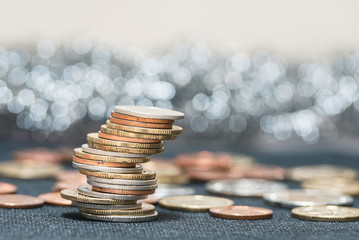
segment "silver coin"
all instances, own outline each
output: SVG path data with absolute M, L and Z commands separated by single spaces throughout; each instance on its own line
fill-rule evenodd
M 208 182 L 205 186 L 207 191 L 217 194 L 230 196 L 253 197 L 262 197 L 266 193 L 276 192 L 288 189 L 286 185 L 282 183 L 272 181 L 256 179 L 246 179 L 242 179 L 234 180 L 224 180 L 212 181 Z
M 353 199 L 351 196 L 343 194 L 325 192 L 316 190 L 309 190 L 297 189 L 295 190 L 290 190 L 272 193 L 267 193 L 263 195 L 264 200 L 270 203 L 279 205 L 283 207 L 293 208 L 294 207 L 306 206 L 327 205 L 349 205 L 353 203 Z
M 117 194 L 105 193 L 101 192 L 93 191 L 91 186 L 87 185 L 83 185 L 79 187 L 78 190 L 80 194 L 92 197 L 99 198 L 105 198 L 119 200 L 133 200 L 146 199 L 147 197 L 147 195 L 123 195 Z
M 127 185 L 132 186 L 137 186 L 152 185 L 157 184 L 157 179 L 145 180 L 135 180 L 117 179 L 112 179 L 96 177 L 91 176 L 87 176 L 87 179 L 98 182 L 102 183 L 111 184 Z
M 150 215 L 136 216 L 129 216 L 109 215 L 97 215 L 81 212 L 81 215 L 86 218 L 93 220 L 103 221 L 118 222 L 141 222 L 152 221 L 157 219 L 158 213 L 155 211 L 156 212 Z
M 82 151 L 93 154 L 98 155 L 110 156 L 114 157 L 129 158 L 136 158 L 149 157 L 152 155 L 144 154 L 136 154 L 126 153 L 116 152 L 106 151 L 89 147 L 88 144 L 84 144 L 81 146 L 82 150 Z
M 163 119 L 176 120 L 184 118 L 184 113 L 167 109 L 159 108 L 155 107 L 137 106 L 127 106 L 124 105 L 120 106 L 116 106 L 114 109 L 115 112 L 132 116 L 140 117 L 144 118 Z
M 142 203 L 138 201 L 136 204 L 116 205 L 108 205 L 98 204 L 84 203 L 72 201 L 72 205 L 78 207 L 92 209 L 106 210 L 125 209 L 137 209 L 141 208 Z
M 110 189 L 123 190 L 142 191 L 153 190 L 157 188 L 157 184 L 153 185 L 135 186 L 127 185 L 109 184 L 92 181 L 88 179 L 87 182 L 89 184 L 93 186 L 103 188 Z
M 158 188 L 157 188 L 155 193 L 150 196 L 160 199 L 171 196 L 191 195 L 192 195 L 196 192 L 195 191 L 193 188 L 185 186 L 168 184 L 158 184 Z
M 82 169 L 90 171 L 103 172 L 107 172 L 123 174 L 130 174 L 141 173 L 142 171 L 143 170 L 141 165 L 137 163 L 135 168 L 122 168 L 108 167 L 96 166 L 78 163 L 76 162 L 72 162 L 72 164 L 75 168 Z

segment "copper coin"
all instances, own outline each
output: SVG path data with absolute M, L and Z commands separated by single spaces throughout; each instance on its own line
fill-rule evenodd
M 150 128 L 161 129 L 171 129 L 172 127 L 172 123 L 168 124 L 164 123 L 151 123 L 141 122 L 126 120 L 115 118 L 110 116 L 109 120 L 113 123 L 119 124 L 136 127 Z
M 82 174 L 78 172 L 80 171 L 76 170 L 66 170 L 68 171 L 63 171 L 59 172 L 56 178 L 58 181 L 78 181 L 76 180 L 87 178 Z
M 16 193 L 17 189 L 17 186 L 14 185 L 9 183 L 4 182 L 0 182 L 0 194 L 5 194 Z
M 142 191 L 132 190 L 128 190 L 110 189 L 104 188 L 92 186 L 92 188 L 94 191 L 110 193 L 125 195 L 147 195 L 152 194 L 155 192 L 155 188 L 154 190 L 146 190 Z
M 58 192 L 65 189 L 76 188 L 82 185 L 87 184 L 87 180 L 85 175 L 81 175 L 84 176 L 80 179 L 71 180 L 60 181 L 55 184 L 53 188 L 53 190 L 54 192 Z
M 45 202 L 43 200 L 37 197 L 15 194 L 2 194 L 4 195 L 0 195 L 0 207 L 5 208 L 34 208 L 42 206 Z
M 136 167 L 136 163 L 124 163 L 112 162 L 98 161 L 90 160 L 73 156 L 73 161 L 78 163 L 91 165 L 96 166 L 112 167 L 127 168 L 131 168 Z
M 201 170 L 194 168 L 190 168 L 186 169 L 187 173 L 191 179 L 199 181 L 208 181 L 226 179 L 235 179 L 243 177 L 243 171 L 239 169 L 235 168 L 232 168 L 232 169 L 228 171 L 208 170 Z
M 162 119 L 158 119 L 144 118 L 133 116 L 117 113 L 112 111 L 111 116 L 115 118 L 127 120 L 134 121 L 142 122 L 153 123 L 165 123 L 170 124 L 174 123 L 174 120 Z
M 230 169 L 233 164 L 231 157 L 225 154 L 214 153 L 207 151 L 202 151 L 198 153 L 183 154 L 178 156 L 177 157 L 175 161 L 175 162 L 178 166 L 186 168 L 196 168 L 200 170 L 221 170 L 225 171 Z
M 139 201 L 143 203 L 153 204 L 157 204 L 159 200 L 158 198 L 153 195 L 149 195 L 148 198 L 141 200 Z
M 214 217 L 229 219 L 250 220 L 254 220 L 267 219 L 272 218 L 273 212 L 272 210 L 264 208 L 259 207 L 245 206 L 228 206 L 226 207 L 211 208 L 210 211 L 210 215 Z
M 110 139 L 108 140 L 123 141 L 127 142 L 142 143 L 161 143 L 161 140 L 159 140 L 143 139 L 137 138 L 125 137 L 108 134 L 101 132 L 99 132 L 98 135 L 101 138 Z
M 34 148 L 32 149 L 25 149 L 14 151 L 12 154 L 13 159 L 16 160 L 32 160 L 37 162 L 54 163 L 61 163 L 63 159 L 63 155 L 57 151 L 51 150 L 44 148 Z
M 72 204 L 73 203 L 69 200 L 65 199 L 61 197 L 61 193 L 59 192 L 54 192 L 50 193 L 45 193 L 38 196 L 41 199 L 45 201 L 45 203 L 53 205 L 62 206 L 71 206 Z
M 283 168 L 278 166 L 274 166 L 257 164 L 253 164 L 251 167 L 243 170 L 243 174 L 245 178 L 255 178 L 259 179 L 276 180 L 281 180 L 285 179 L 286 175 L 286 170 Z

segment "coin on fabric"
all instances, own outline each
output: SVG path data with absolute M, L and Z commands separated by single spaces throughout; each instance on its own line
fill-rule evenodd
M 0 194 L 7 194 L 16 193 L 17 189 L 17 186 L 14 185 L 9 183 L 4 182 L 0 182 Z
M 353 169 L 340 166 L 330 165 L 308 165 L 304 166 L 301 166 L 290 169 L 288 173 L 290 179 L 298 181 L 302 181 L 307 179 L 318 178 L 333 178 L 338 177 L 349 178 L 353 179 L 357 177 L 357 171 Z
M 71 206 L 72 204 L 73 203 L 69 200 L 62 198 L 60 192 L 53 192 L 49 193 L 45 193 L 38 196 L 41 199 L 45 201 L 45 203 L 52 205 L 61 206 Z
M 154 148 L 150 149 L 138 148 L 130 148 L 114 146 L 100 144 L 92 142 L 88 142 L 88 145 L 92 148 L 101 149 L 99 150 L 107 151 L 124 153 L 143 154 L 159 154 L 163 152 L 164 150 L 164 148 Z
M 81 212 L 81 215 L 86 218 L 93 220 L 101 221 L 118 222 L 141 222 L 152 221 L 157 219 L 158 214 L 159 213 L 155 212 L 153 214 L 141 216 L 129 216 L 109 215 L 98 215 Z
M 143 195 L 124 195 L 108 193 L 95 191 L 92 190 L 92 186 L 87 185 L 83 185 L 78 188 L 79 194 L 88 196 L 96 198 L 102 198 L 120 200 L 134 200 L 145 199 L 147 196 L 147 194 Z
M 263 195 L 264 200 L 270 203 L 279 205 L 283 207 L 289 207 L 289 208 L 301 206 L 327 205 L 348 205 L 353 203 L 353 198 L 348 195 L 336 193 L 331 193 L 322 191 L 314 190 L 306 190 L 298 189 L 296 190 L 290 190 L 278 192 L 271 193 L 267 193 Z
M 170 124 L 174 122 L 174 120 L 163 119 L 145 118 L 144 118 L 133 116 L 128 115 L 124 114 L 117 113 L 113 111 L 112 113 L 111 111 L 111 116 L 115 118 L 126 120 L 141 122 L 150 123 L 161 123 Z
M 327 205 L 328 206 L 317 206 L 299 207 L 292 209 L 292 217 L 298 218 L 304 220 L 314 221 L 333 222 L 340 222 L 359 221 L 359 208 Z
M 142 205 L 141 202 L 137 201 L 136 203 L 132 204 L 118 204 L 114 205 L 110 204 L 99 204 L 83 203 L 74 201 L 73 200 L 72 205 L 81 208 L 89 209 L 106 210 L 126 209 L 140 209 Z
M 233 205 L 234 203 L 232 200 L 224 198 L 211 196 L 197 195 L 186 195 L 184 196 L 173 196 L 164 198 L 159 201 L 159 204 L 163 207 L 176 210 L 189 211 L 207 211 L 211 208 L 229 206 Z
M 209 211 L 211 216 L 215 217 L 228 219 L 245 220 L 254 220 L 267 219 L 272 218 L 273 212 L 272 210 L 265 208 L 249 206 L 229 206 L 225 207 L 211 208 Z
M 1 194 L 0 197 L 0 208 L 23 208 L 21 209 L 29 208 L 33 208 L 40 207 L 44 204 L 44 200 L 40 199 L 41 198 L 31 196 L 16 194 Z
M 32 179 L 51 178 L 55 178 L 58 173 L 63 169 L 60 165 L 49 164 L 47 163 L 37 163 L 33 161 L 28 161 L 24 160 L 22 161 L 9 161 L 0 163 L 0 176 L 15 178 L 24 179 Z
M 152 140 L 173 140 L 177 138 L 177 135 L 166 135 L 150 134 L 136 133 L 124 131 L 116 129 L 109 128 L 105 125 L 102 125 L 101 128 L 101 132 L 107 134 L 115 136 L 131 138 L 143 139 Z
M 154 213 L 155 212 L 155 208 L 153 205 L 145 203 L 142 203 L 142 206 L 138 209 L 111 209 L 105 210 L 101 209 L 85 208 L 79 207 L 79 211 L 81 212 L 99 215 L 123 215 L 138 216 L 149 215 Z
M 83 144 L 81 148 L 83 152 L 84 152 L 96 155 L 107 156 L 125 158 L 150 158 L 150 155 L 148 154 L 139 154 L 127 153 L 119 152 L 103 151 L 99 149 L 92 148 L 87 144 Z
M 97 177 L 101 178 L 116 179 L 135 180 L 148 180 L 155 179 L 156 175 L 157 174 L 153 171 L 146 169 L 142 169 L 144 170 L 140 173 L 136 174 L 124 174 L 105 172 L 95 172 L 82 169 L 80 169 L 80 173 L 84 174 L 84 175 Z
M 359 181 L 353 179 L 345 178 L 312 178 L 314 179 L 309 179 L 302 182 L 302 187 L 305 189 L 310 189 L 321 190 L 331 192 L 337 192 L 350 195 L 359 195 Z
M 147 128 L 135 127 L 129 126 L 113 123 L 108 120 L 106 122 L 106 126 L 109 128 L 119 130 L 136 133 L 150 134 L 165 135 L 176 135 L 181 134 L 183 130 L 184 129 L 179 126 L 175 125 L 173 125 L 171 129 L 161 129 Z
M 82 169 L 90 171 L 94 171 L 109 172 L 126 174 L 127 173 L 138 173 L 142 172 L 142 168 L 141 165 L 137 164 L 136 167 L 132 168 L 126 168 L 112 167 L 108 167 L 96 166 L 78 163 L 77 162 L 73 162 L 72 164 L 75 168 Z
M 116 106 L 114 110 L 114 112 L 142 118 L 160 119 L 177 120 L 184 118 L 184 114 L 181 112 L 160 108 L 155 107 L 137 106 L 127 106 L 124 105 L 120 106 Z

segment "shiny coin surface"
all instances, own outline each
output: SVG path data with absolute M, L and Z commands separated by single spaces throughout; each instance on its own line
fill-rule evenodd
M 259 207 L 245 206 L 229 206 L 227 207 L 211 208 L 209 211 L 211 216 L 221 218 L 229 219 L 246 220 L 254 220 L 267 219 L 272 218 L 273 212 L 272 210 L 264 208 Z
M 74 156 L 81 158 L 97 161 L 113 162 L 124 163 L 141 163 L 148 162 L 150 159 L 149 155 L 148 157 L 118 157 L 103 155 L 93 154 L 85 152 L 80 148 L 76 148 L 75 150 L 74 148 Z M 102 150 L 97 150 L 100 151 Z
M 127 120 L 115 118 L 111 116 L 110 118 L 110 122 L 119 124 L 124 125 L 138 127 L 148 128 L 163 129 L 168 129 L 172 128 L 172 123 L 169 124 L 165 123 L 152 123 L 133 121 Z
M 159 201 L 159 204 L 163 207 L 176 210 L 189 211 L 207 211 L 211 208 L 229 206 L 233 205 L 234 202 L 232 200 L 224 198 L 210 196 L 198 195 L 187 195 L 185 196 L 173 196 L 164 198 Z
M 93 191 L 91 186 L 87 185 L 83 185 L 78 188 L 78 190 L 80 194 L 96 198 L 103 198 L 121 200 L 134 200 L 145 199 L 147 196 L 147 194 L 143 195 L 124 195 L 108 193 L 103 192 Z
M 143 169 L 142 169 L 141 165 L 137 164 L 135 168 L 125 168 L 109 167 L 95 166 L 86 164 L 82 164 L 75 162 L 72 163 L 72 164 L 75 168 L 82 169 L 90 171 L 108 172 L 119 173 L 124 173 L 122 174 L 131 173 L 138 173 L 142 172 Z
M 310 189 L 321 190 L 329 192 L 337 192 L 352 195 L 359 195 L 359 181 L 353 179 L 345 178 L 316 178 L 312 179 L 309 179 L 302 182 L 302 187 L 305 189 Z
M 105 125 L 102 125 L 101 128 L 101 132 L 117 136 L 125 137 L 142 139 L 159 140 L 172 140 L 177 138 L 177 135 L 166 135 L 150 134 L 136 133 L 124 131 L 116 129 L 109 128 Z
M 152 194 L 156 191 L 154 190 L 124 190 L 118 189 L 106 188 L 94 186 L 92 186 L 92 188 L 94 191 L 108 193 L 123 195 L 147 195 Z
M 248 197 L 262 197 L 266 193 L 282 191 L 287 189 L 286 185 L 282 183 L 271 181 L 256 179 L 246 179 L 242 179 L 234 180 L 220 180 L 208 182 L 206 185 L 206 190 L 212 193 L 223 195 L 233 196 Z
M 100 182 L 98 183 L 115 184 L 121 185 L 136 186 L 144 186 L 157 184 L 157 179 L 145 180 L 133 180 L 117 179 L 99 178 L 100 177 L 87 176 L 87 179 L 93 181 Z
M 97 196 L 99 197 L 93 197 L 82 195 L 81 195 L 77 189 L 66 189 L 61 191 L 61 196 L 66 199 L 74 202 L 81 203 L 95 204 L 102 205 L 118 205 L 122 204 L 125 205 L 132 204 L 136 204 L 136 199 L 130 200 L 117 199 L 113 199 Z M 86 185 L 80 188 L 82 189 L 84 193 L 89 192 L 91 192 L 91 188 L 89 185 L 86 189 Z
M 114 110 L 114 112 L 122 114 L 144 118 L 160 119 L 177 120 L 184 118 L 184 114 L 181 112 L 160 108 L 155 107 L 137 106 L 127 106 L 123 105 L 121 106 L 116 106 Z
M 106 151 L 118 152 L 123 153 L 145 154 L 159 154 L 163 152 L 164 150 L 164 148 L 155 148 L 151 149 L 139 148 L 130 148 L 114 146 L 100 144 L 92 142 L 88 142 L 88 144 L 90 147 Z
M 78 158 L 80 157 L 73 156 L 73 161 L 77 163 L 90 165 L 95 166 L 107 167 L 130 168 L 136 167 L 136 163 L 131 163 L 115 162 L 111 162 L 101 161 L 91 160 L 83 158 Z
M 44 163 L 37 163 L 33 161 L 10 161 L 6 162 L 0 162 L 0 175 L 7 177 L 23 179 L 33 179 L 50 178 L 54 178 L 62 170 L 62 166 L 52 164 Z
M 304 220 L 316 221 L 335 222 L 359 221 L 359 208 L 346 207 L 340 206 L 334 206 L 328 205 L 330 206 L 315 206 L 303 207 L 299 207 L 292 209 L 292 216 Z
M 44 204 L 44 200 L 40 199 L 41 198 L 31 196 L 15 194 L 4 194 L 0 195 L 0 207 L 3 208 L 33 208 L 40 207 Z
M 154 196 L 156 198 L 160 199 L 171 196 L 190 195 L 194 194 L 195 192 L 195 190 L 193 188 L 185 186 L 168 184 L 159 184 L 157 189 L 156 190 L 155 194 L 154 194 L 150 196 Z
M 156 175 L 157 174 L 153 171 L 146 169 L 142 169 L 144 170 L 140 173 L 136 174 L 122 174 L 106 172 L 96 172 L 80 169 L 80 173 L 84 174 L 84 175 L 97 177 L 101 178 L 116 179 L 135 180 L 148 180 L 155 179 Z
M 125 190 L 144 191 L 149 190 L 153 190 L 157 188 L 157 184 L 151 185 L 128 185 L 110 184 L 102 183 L 94 181 L 88 179 L 87 183 L 91 185 L 94 187 L 98 187 L 112 189 Z
M 157 219 L 158 213 L 156 212 L 150 215 L 138 216 L 128 216 L 108 215 L 98 215 L 81 212 L 81 215 L 86 218 L 93 220 L 101 221 L 118 222 L 141 222 L 152 221 Z
M 340 166 L 330 165 L 305 165 L 307 166 L 302 166 L 293 168 L 289 170 L 288 174 L 290 179 L 298 181 L 302 181 L 307 179 L 318 178 L 334 178 L 339 177 L 355 179 L 357 175 L 357 171 L 356 171 L 352 169 Z
M 150 158 L 150 155 L 146 154 L 137 154 L 118 152 L 105 151 L 98 149 L 89 147 L 89 145 L 87 144 L 83 144 L 81 148 L 82 148 L 82 151 L 87 153 L 104 156 L 118 157 L 123 158 Z
M 122 205 L 124 204 L 119 205 L 105 204 L 97 204 L 83 203 L 74 201 L 73 200 L 72 205 L 81 208 L 89 209 L 106 210 L 126 209 L 140 209 L 142 205 L 141 202 L 138 201 L 137 203 L 133 204 L 128 204 Z
M 9 183 L 4 182 L 0 182 L 0 194 L 7 194 L 16 193 L 17 189 L 17 186 L 14 185 Z
M 125 137 L 114 135 L 109 134 L 101 132 L 98 132 L 98 136 L 105 139 L 119 141 L 129 142 L 138 143 L 161 143 L 161 140 L 144 139 L 138 138 Z
M 155 208 L 153 205 L 145 203 L 143 203 L 142 206 L 141 205 L 139 209 L 111 209 L 107 210 L 88 208 L 84 208 L 80 207 L 79 210 L 81 212 L 99 215 L 115 215 L 124 216 L 128 215 L 133 216 L 140 216 L 153 214 L 155 212 Z
M 144 118 L 122 114 L 114 112 L 111 112 L 111 116 L 115 118 L 127 120 L 134 121 L 142 122 L 153 123 L 169 123 L 169 124 L 174 122 L 174 120 L 163 119 L 145 118 Z
M 329 205 L 348 205 L 353 203 L 353 198 L 347 195 L 336 193 L 330 193 L 321 191 L 313 190 L 303 190 L 289 190 L 280 192 L 272 193 L 267 193 L 263 195 L 264 200 L 270 203 L 277 204 L 284 207 L 289 207 L 289 208 L 301 206 Z
M 38 198 L 39 198 L 45 201 L 45 203 L 58 206 L 71 206 L 72 204 L 73 203 L 69 200 L 65 199 L 61 197 L 61 193 L 59 192 L 54 192 L 50 193 L 45 193 L 38 196 Z
M 118 124 L 107 121 L 106 124 L 107 127 L 113 129 L 119 130 L 136 133 L 150 134 L 165 135 L 177 135 L 182 133 L 183 129 L 180 127 L 176 125 L 173 125 L 171 129 L 161 129 L 147 128 L 135 127 Z

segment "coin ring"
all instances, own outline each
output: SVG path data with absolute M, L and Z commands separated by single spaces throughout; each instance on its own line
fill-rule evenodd
M 88 144 L 90 147 L 102 150 L 115 152 L 128 153 L 150 154 L 159 154 L 163 152 L 164 150 L 164 148 L 154 149 L 148 149 L 130 148 L 120 147 L 107 145 L 97 144 L 99 143 L 88 142 Z
M 108 120 L 107 119 L 106 124 L 107 127 L 112 129 L 119 130 L 136 133 L 150 134 L 165 135 L 177 135 L 182 133 L 183 129 L 180 127 L 176 125 L 173 125 L 171 129 L 160 129 L 146 128 L 134 127 L 123 125 L 113 123 Z
M 99 215 L 114 215 L 125 216 L 123 215 L 137 216 L 153 214 L 155 212 L 155 208 L 153 205 L 145 203 L 140 203 L 140 208 L 136 209 L 110 209 L 106 210 L 90 208 L 85 208 L 79 207 L 79 211 L 82 212 Z

